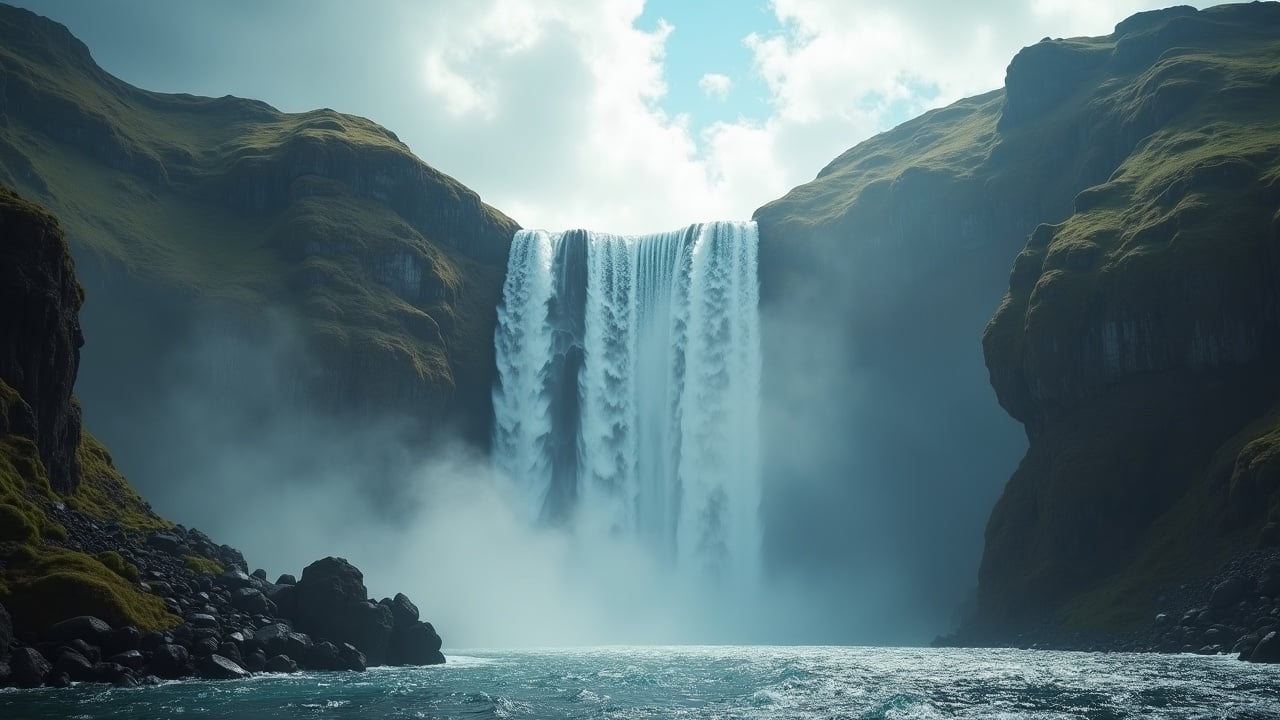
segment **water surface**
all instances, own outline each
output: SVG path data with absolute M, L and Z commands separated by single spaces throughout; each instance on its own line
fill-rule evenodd
M 1280 718 L 1280 666 L 1256 666 L 1227 657 L 1062 653 L 1041 651 L 803 647 L 646 647 L 510 651 L 498 650 L 455 651 L 446 666 L 408 669 L 375 669 L 368 672 L 263 676 L 236 682 L 187 681 L 129 690 L 82 684 L 66 690 L 0 691 L 0 718 L 7 720 L 134 718 L 557 718 L 1001 718 L 1234 718 L 1247 719 Z

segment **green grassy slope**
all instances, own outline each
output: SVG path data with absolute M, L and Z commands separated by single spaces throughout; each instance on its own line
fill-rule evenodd
M 1276 381 L 1280 202 L 1280 7 L 1271 2 L 1196 10 L 1184 7 L 1135 15 L 1106 37 L 1043 41 L 1023 50 L 1009 66 L 1005 89 L 955 103 L 863 143 L 834 160 L 813 182 L 760 209 L 762 280 L 773 303 L 797 302 L 814 276 L 827 278 L 819 303 L 840 297 L 846 309 L 836 320 L 854 352 L 891 354 L 912 373 L 885 370 L 877 380 L 910 404 L 918 384 L 967 362 L 969 345 L 986 326 L 983 348 L 989 376 L 1003 409 L 1026 426 L 1031 446 L 989 520 L 979 590 L 984 616 L 994 624 L 1062 620 L 1089 627 L 1147 621 L 1158 588 L 1212 571 L 1224 558 L 1258 543 L 1276 517 Z M 939 415 L 955 415 L 954 428 L 982 415 L 983 408 L 952 403 L 918 408 L 922 424 Z
M 362 403 L 374 411 L 405 410 L 430 426 L 462 405 L 487 396 L 489 373 L 475 371 L 493 364 L 487 344 L 476 339 L 492 333 L 494 307 L 514 223 L 451 178 L 420 162 L 391 132 L 366 119 L 324 110 L 289 115 L 253 100 L 158 94 L 137 89 L 107 74 L 94 63 L 87 48 L 61 26 L 22 10 L 0 5 L 0 75 L 4 79 L 0 129 L 0 180 L 50 208 L 64 225 L 80 258 L 122 269 L 120 276 L 171 289 L 175 298 L 249 309 L 248 320 L 270 307 L 301 321 L 310 351 L 322 367 L 310 391 L 324 404 L 346 408 Z

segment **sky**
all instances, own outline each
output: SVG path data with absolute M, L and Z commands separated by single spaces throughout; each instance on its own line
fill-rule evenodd
M 257 98 L 291 113 L 326 107 L 371 118 L 395 132 L 421 159 L 460 180 L 525 227 L 579 227 L 625 233 L 660 231 L 703 220 L 748 218 L 758 206 L 807 181 L 844 150 L 927 109 L 998 87 L 1014 52 L 1043 38 L 1106 34 L 1132 12 L 1168 5 L 1168 0 L 998 0 L 961 3 L 937 0 L 288 0 L 19 0 L 15 3 L 62 22 L 88 45 L 99 64 L 119 78 L 149 90 Z

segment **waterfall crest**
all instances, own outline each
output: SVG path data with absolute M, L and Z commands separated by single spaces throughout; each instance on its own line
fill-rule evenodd
M 714 222 L 654 235 L 622 236 L 576 230 L 567 232 L 519 231 L 513 239 L 495 339 L 498 379 L 493 398 L 495 417 L 494 459 L 523 489 L 530 514 L 542 520 L 634 536 L 655 553 L 681 569 L 740 579 L 752 578 L 759 569 L 761 480 L 759 463 L 760 365 L 756 224 L 749 222 Z

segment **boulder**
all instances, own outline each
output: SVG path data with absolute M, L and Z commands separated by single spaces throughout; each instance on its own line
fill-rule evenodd
M 359 672 L 364 672 L 367 668 L 367 660 L 364 654 L 355 647 L 349 643 L 343 643 L 339 648 L 339 655 L 346 669 Z
M 297 663 L 286 655 L 275 655 L 266 660 L 264 668 L 265 672 L 272 673 L 292 673 L 297 672 L 298 668 Z
M 12 673 L 9 665 L 7 661 L 0 661 L 0 688 L 7 687 L 11 682 Z
M 441 652 L 442 640 L 429 622 L 417 621 L 405 628 L 397 630 L 391 639 L 387 662 L 393 665 L 424 665 L 443 664 L 446 660 Z
M 144 657 L 140 651 L 135 649 L 122 652 L 110 657 L 107 662 L 119 665 L 131 670 L 138 670 L 142 668 L 146 662 Z
M 279 617 L 294 618 L 297 613 L 297 587 L 292 584 L 278 584 L 267 593 L 267 599 L 276 605 L 276 612 Z
M 1274 630 L 1264 636 L 1257 644 L 1249 657 L 1249 661 L 1257 663 L 1280 663 L 1280 636 Z
M 226 680 L 242 679 L 250 676 L 249 672 L 233 660 L 217 654 L 213 654 L 200 660 L 198 664 L 199 673 L 203 677 L 211 679 Z
M 191 549 L 182 538 L 173 533 L 165 532 L 156 532 L 147 538 L 147 546 L 171 555 L 178 556 L 189 554 Z
M 238 646 L 233 642 L 228 641 L 221 644 L 217 650 L 216 654 L 226 658 L 235 662 L 239 665 L 243 666 L 244 662 Z
M 121 686 L 123 676 L 132 676 L 131 670 L 119 664 L 108 662 L 101 662 L 94 665 L 92 671 L 92 682 L 109 684 Z
M 317 638 L 338 643 L 350 643 L 362 651 L 371 665 L 379 665 L 384 662 L 393 624 L 392 612 L 389 608 L 368 601 L 362 573 L 343 558 L 328 557 L 308 565 L 296 586 L 297 600 L 295 616 L 299 628 Z
M 1280 563 L 1273 562 L 1267 565 L 1260 577 L 1257 590 L 1258 594 L 1270 598 L 1280 595 Z
M 207 637 L 193 642 L 190 649 L 191 654 L 197 657 L 206 657 L 216 653 L 221 644 L 217 639 L 211 637 Z
M 346 664 L 340 656 L 339 648 L 331 642 L 323 641 L 313 645 L 306 655 L 304 664 L 308 669 L 334 671 L 347 669 Z
M 89 682 L 95 680 L 94 663 L 81 654 L 69 648 L 65 648 L 57 656 L 52 665 L 53 675 L 66 674 L 72 681 L 81 682 Z
M 238 569 L 233 568 L 225 572 L 217 578 L 216 584 L 233 591 L 242 588 L 251 587 L 253 583 L 249 575 Z
M 241 664 L 248 670 L 255 673 L 264 671 L 267 659 L 265 654 L 260 650 L 255 650 L 244 657 L 244 662 Z
M 263 569 L 259 568 L 254 570 L 250 577 L 266 582 L 267 578 L 267 572 Z
M 32 648 L 22 646 L 12 653 L 9 663 L 11 674 L 11 682 L 21 688 L 32 688 L 40 686 L 50 673 L 52 666 L 39 652 Z
M 0 604 L 0 662 L 6 661 L 10 654 L 10 650 L 9 646 L 13 639 L 13 630 L 11 618 L 4 606 Z
M 419 610 L 415 604 L 403 593 L 397 593 L 394 598 L 390 601 L 389 606 L 392 612 L 394 625 L 395 628 L 407 628 L 420 620 Z
M 286 585 L 291 586 L 296 585 L 297 581 L 294 575 L 285 573 L 279 576 L 275 584 L 278 585 Z
M 231 605 L 240 611 L 252 614 L 266 613 L 268 601 L 266 596 L 260 591 L 254 588 L 246 587 L 237 589 L 231 593 Z
M 45 635 L 50 640 L 66 642 L 79 639 L 93 645 L 101 645 L 108 639 L 112 631 L 110 625 L 98 618 L 91 616 L 79 616 L 64 620 L 52 626 Z
M 116 654 L 127 651 L 140 649 L 142 635 L 138 628 L 131 626 L 125 626 L 113 630 L 102 646 L 104 654 Z
M 1231 608 L 1245 598 L 1251 588 L 1251 583 L 1243 576 L 1237 575 L 1228 578 L 1215 586 L 1210 599 L 1210 607 L 1216 610 Z
M 207 628 L 216 629 L 220 627 L 219 619 L 210 613 L 198 612 L 190 614 L 187 618 L 187 622 L 194 628 Z
M 189 674 L 189 667 L 190 655 L 186 648 L 179 645 L 169 643 L 159 646 L 153 653 L 149 665 L 151 673 L 161 678 L 176 679 Z

